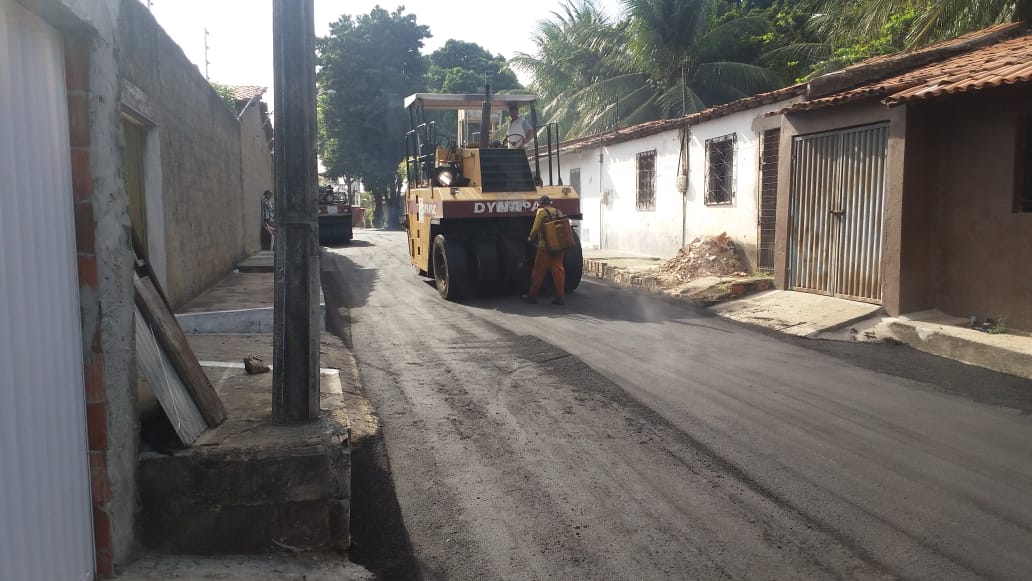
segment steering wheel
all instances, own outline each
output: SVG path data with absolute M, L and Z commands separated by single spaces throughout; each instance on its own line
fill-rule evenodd
M 525 136 L 518 134 L 510 134 L 506 136 L 506 141 L 511 147 L 516 148 L 522 147 L 525 140 Z

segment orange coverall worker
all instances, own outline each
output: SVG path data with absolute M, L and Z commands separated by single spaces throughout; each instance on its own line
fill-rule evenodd
M 534 222 L 527 241 L 536 244 L 537 248 L 531 276 L 531 284 L 528 294 L 528 301 L 535 301 L 543 283 L 546 272 L 551 269 L 555 298 L 552 303 L 564 305 L 565 285 L 564 251 L 553 253 L 547 250 L 542 229 L 543 224 L 547 221 L 562 217 L 562 212 L 552 207 L 550 202 L 539 202 L 540 206 L 536 213 Z

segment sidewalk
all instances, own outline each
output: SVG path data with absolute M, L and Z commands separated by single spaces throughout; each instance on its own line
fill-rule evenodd
M 692 282 L 697 291 L 666 288 L 656 272 L 663 259 L 608 251 L 584 250 L 584 275 L 648 293 L 667 296 L 706 307 L 719 316 L 793 335 L 817 339 L 869 342 L 897 341 L 926 352 L 1016 376 L 1032 379 L 1032 336 L 1016 331 L 995 335 L 967 328 L 965 319 L 950 317 L 938 311 L 929 311 L 888 318 L 880 306 L 804 292 L 777 290 L 764 290 L 746 285 L 735 293 L 725 293 L 717 300 L 708 301 L 707 289 L 717 288 L 718 283 L 733 288 L 735 283 L 707 278 Z
M 249 266 L 231 273 L 179 311 L 178 318 L 193 351 L 228 412 L 225 422 L 204 432 L 190 447 L 183 449 L 173 433 L 146 434 L 138 458 L 138 491 L 140 499 L 141 544 L 146 552 L 118 572 L 117 578 L 130 580 L 187 579 L 373 579 L 366 569 L 348 561 L 344 553 L 349 544 L 350 496 L 350 427 L 347 406 L 349 387 L 357 376 L 357 364 L 339 339 L 324 332 L 320 338 L 321 414 L 317 420 L 300 425 L 278 425 L 271 420 L 272 373 L 247 374 L 242 359 L 254 354 L 271 366 L 273 359 L 272 313 L 273 281 L 271 253 L 262 253 L 246 262 Z M 164 412 L 141 389 L 141 420 Z

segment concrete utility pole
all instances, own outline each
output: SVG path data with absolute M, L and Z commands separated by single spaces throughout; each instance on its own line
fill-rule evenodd
M 274 73 L 275 77 L 275 160 L 276 166 L 275 219 L 275 287 L 274 330 L 273 417 L 276 422 L 293 423 L 316 419 L 319 414 L 319 340 L 318 301 L 320 285 L 317 210 L 316 102 L 313 0 L 273 0 Z

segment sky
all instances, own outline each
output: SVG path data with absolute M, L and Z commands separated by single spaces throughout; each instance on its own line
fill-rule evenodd
M 272 0 L 140 0 L 145 4 L 150 4 L 152 12 L 162 26 L 203 74 L 205 70 L 205 28 L 208 32 L 208 77 L 213 81 L 230 85 L 258 85 L 270 88 L 265 101 L 272 105 L 273 72 L 272 59 Z M 562 0 L 523 0 L 503 2 L 496 0 L 470 0 L 460 3 L 437 0 L 412 0 L 392 2 L 357 0 L 314 0 L 316 36 L 328 35 L 330 22 L 336 21 L 342 14 L 367 14 L 376 4 L 389 11 L 404 5 L 405 12 L 415 14 L 419 24 L 428 25 L 433 36 L 424 40 L 423 54 L 429 54 L 452 38 L 478 44 L 492 53 L 510 58 L 517 52 L 534 53 L 531 37 L 538 21 L 552 19 L 552 13 L 561 10 Z M 598 5 L 614 19 L 619 13 L 619 0 L 598 0 Z M 523 72 L 516 71 L 522 83 L 530 82 Z

